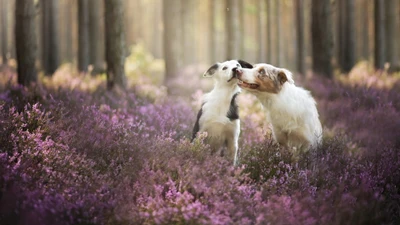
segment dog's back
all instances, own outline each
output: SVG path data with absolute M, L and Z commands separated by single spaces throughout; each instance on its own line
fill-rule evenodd
M 315 100 L 308 91 L 300 87 L 297 87 L 293 84 L 286 84 L 277 95 L 271 98 L 269 102 L 265 101 L 263 103 L 268 113 L 268 118 L 273 127 L 273 134 L 276 140 L 282 144 L 301 149 L 306 149 L 312 146 L 316 146 L 321 143 L 322 135 L 322 127 L 320 122 Z

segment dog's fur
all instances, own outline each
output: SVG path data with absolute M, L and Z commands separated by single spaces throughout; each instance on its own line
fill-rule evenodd
M 221 63 L 217 63 L 210 67 L 203 75 L 203 77 L 212 77 L 214 80 L 214 87 L 211 92 L 205 94 L 202 106 L 197 116 L 197 120 L 194 127 L 192 141 L 198 132 L 207 132 L 207 140 L 211 147 L 216 151 L 221 150 L 222 147 L 227 147 L 227 156 L 234 161 L 235 166 L 237 162 L 238 141 L 240 130 L 240 123 L 238 111 L 238 107 L 236 103 L 236 98 L 241 90 L 237 84 L 237 70 L 243 67 L 252 68 L 252 65 L 242 60 L 231 60 Z
M 261 101 L 266 111 L 268 120 L 272 125 L 273 139 L 281 145 L 299 150 L 306 150 L 321 143 L 322 137 L 322 129 L 315 101 L 311 95 L 310 92 L 300 87 L 295 86 L 291 71 L 282 68 L 278 68 L 268 64 L 257 64 L 251 69 L 242 69 L 238 72 L 239 86 L 253 94 Z

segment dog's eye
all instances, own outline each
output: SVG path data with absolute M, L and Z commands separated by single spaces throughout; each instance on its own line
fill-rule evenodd
M 222 70 L 225 70 L 229 68 L 226 66 L 225 67 L 224 66 Z
M 260 75 L 265 75 L 266 74 L 264 69 L 260 69 L 259 72 Z

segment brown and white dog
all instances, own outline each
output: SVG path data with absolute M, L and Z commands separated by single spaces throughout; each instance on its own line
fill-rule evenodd
M 311 147 L 315 147 L 322 142 L 322 129 L 315 101 L 311 95 L 310 92 L 300 87 L 295 86 L 291 71 L 282 68 L 278 68 L 268 64 L 255 64 L 252 69 L 241 68 L 238 72 L 239 86 L 253 94 L 259 99 L 264 107 L 267 114 L 267 118 L 272 125 L 273 139 L 281 145 L 299 150 L 307 150 Z

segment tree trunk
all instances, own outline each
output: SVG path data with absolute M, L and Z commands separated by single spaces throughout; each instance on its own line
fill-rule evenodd
M 18 82 L 20 84 L 26 86 L 33 82 L 37 82 L 37 74 L 35 66 L 37 46 L 36 37 L 35 17 L 36 15 L 35 8 L 33 0 L 16 0 L 15 17 L 15 37 L 17 62 Z
M 281 19 L 279 18 L 281 15 L 280 10 L 280 6 L 281 2 L 280 1 L 276 1 L 275 4 L 275 8 L 274 13 L 276 20 L 275 32 L 276 42 L 276 47 L 275 51 L 276 59 L 276 66 L 280 66 L 281 62 L 281 56 L 282 58 L 281 49 L 281 45 L 280 47 L 281 41 L 280 43 L 281 35 Z
M 180 24 L 180 0 L 163 0 L 163 13 L 164 31 L 163 46 L 164 50 L 165 68 L 165 78 L 164 82 L 168 89 L 170 94 L 173 90 L 173 81 L 178 75 L 178 70 L 180 62 L 180 50 L 181 43 L 179 30 Z
M 386 34 L 386 60 L 390 65 L 389 71 L 400 71 L 399 56 L 398 48 L 400 36 L 399 35 L 400 24 L 399 7 L 399 1 L 393 0 L 387 0 L 389 1 L 384 1 L 386 5 Z
M 9 7 L 5 9 L 8 11 L 13 13 L 7 13 L 8 23 L 7 27 L 8 27 L 9 32 L 8 33 L 8 48 L 7 46 L 8 51 L 8 55 L 9 59 L 16 59 L 16 45 L 15 40 L 16 40 L 14 35 L 15 33 L 13 29 L 15 28 L 15 15 L 14 13 L 16 9 L 16 2 L 15 0 L 11 1 L 7 0 L 3 0 L 8 2 L 7 7 Z
M 90 55 L 89 54 L 89 46 L 90 48 L 89 41 L 89 0 L 78 0 L 78 70 L 81 72 L 87 72 L 88 67 L 89 63 L 89 59 Z
M 362 30 L 362 57 L 366 60 L 370 59 L 369 58 L 369 32 L 370 16 L 369 11 L 370 13 L 369 6 L 369 1 L 365 1 L 365 0 L 362 3 L 362 18 L 361 22 Z
M 101 1 L 95 0 L 89 0 L 90 5 L 89 10 L 89 31 L 90 41 L 89 50 L 90 59 L 89 63 L 93 66 L 92 74 L 96 74 L 101 72 L 103 70 L 102 66 L 103 62 L 104 52 L 103 45 L 104 47 L 104 34 L 101 30 L 101 20 L 102 20 L 100 12 L 102 8 Z
M 226 42 L 226 59 L 237 59 L 241 57 L 241 53 L 240 32 L 240 25 L 239 4 L 239 0 L 226 0 L 226 25 L 227 29 Z
M 125 39 L 127 46 L 130 46 L 136 44 L 137 40 L 136 34 L 137 35 L 136 29 L 138 20 L 136 20 L 137 14 L 141 11 L 139 7 L 135 7 L 138 3 L 138 1 L 131 1 L 127 0 L 129 1 L 124 1 L 124 5 L 126 12 L 131 12 L 135 11 L 135 13 L 128 13 L 126 14 L 124 19 L 125 29 L 125 35 L 126 35 Z M 90 0 L 95 4 L 96 0 Z M 137 21 L 133 24 L 132 21 Z
M 314 73 L 322 75 L 331 78 L 332 76 L 331 58 L 332 56 L 332 41 L 331 18 L 331 9 L 330 0 L 312 0 L 312 21 L 311 25 L 312 47 L 312 53 L 313 69 Z
M 73 29 L 72 21 L 74 17 L 73 14 L 73 5 L 77 4 L 76 3 L 72 3 L 68 0 L 67 1 L 69 2 L 65 3 L 65 7 L 63 11 L 65 16 L 64 17 L 65 19 L 62 24 L 63 24 L 65 32 L 65 45 L 64 43 L 65 49 L 64 48 L 65 54 L 65 60 L 69 62 L 72 62 L 74 57 L 73 56 L 73 37 L 72 37 L 75 32 L 71 32 Z
M 297 60 L 296 58 L 297 69 L 300 74 L 304 74 L 305 70 L 304 69 L 304 13 L 303 0 L 295 0 L 295 15 L 296 33 L 297 39 L 296 37 L 297 43 Z
M 216 45 L 216 41 L 215 36 L 217 32 L 216 29 L 215 22 L 217 10 L 216 11 L 217 6 L 215 2 L 215 0 L 209 0 L 209 9 L 208 9 L 210 14 L 209 21 L 209 59 L 210 59 L 209 63 L 211 63 L 211 64 L 216 62 L 216 51 L 215 53 Z
M 238 6 L 239 24 L 239 54 L 238 58 L 246 58 L 246 52 L 245 43 L 246 33 L 244 30 L 245 19 L 245 15 L 246 1 L 240 0 L 239 1 Z
M 57 23 L 58 25 L 58 1 L 41 0 L 42 20 L 42 65 L 45 75 L 52 75 L 57 69 L 59 65 L 58 34 Z
M 337 15 L 336 20 L 337 18 L 336 27 L 337 38 L 336 42 L 337 42 L 335 46 L 337 53 L 337 57 L 336 55 L 338 67 L 341 68 L 344 63 L 344 48 L 343 50 L 344 44 L 344 25 L 345 11 L 344 7 L 345 3 L 343 2 L 346 0 L 337 0 L 336 7 Z
M 1 20 L 1 44 L 2 54 L 1 52 L 2 58 L 2 62 L 3 64 L 7 64 L 8 58 L 7 59 L 8 47 L 8 24 L 7 20 L 8 10 L 7 11 L 8 4 L 8 0 L 0 0 Z
M 41 0 L 40 3 L 42 15 L 41 13 L 41 33 L 38 38 L 41 38 L 41 44 L 39 47 L 39 53 L 41 53 L 41 65 L 42 69 L 47 76 L 48 72 L 48 59 L 49 55 L 48 53 L 51 49 L 49 45 L 48 44 L 48 39 L 49 35 L 47 32 L 47 30 L 49 26 L 49 20 L 48 15 L 49 17 L 48 9 L 48 5 L 46 0 Z
M 374 30 L 375 36 L 375 52 L 374 56 L 375 60 L 375 68 L 378 69 L 383 69 L 384 67 L 386 51 L 385 43 L 385 30 L 384 5 L 385 1 L 379 0 L 374 0 L 375 16 L 374 20 L 375 26 L 375 32 Z
M 125 89 L 126 85 L 126 80 L 124 68 L 126 51 L 125 53 L 124 26 L 123 21 L 124 16 L 122 0 L 104 0 L 105 14 L 105 37 L 106 47 L 105 51 L 107 66 L 107 87 L 109 90 L 113 89 L 117 87 L 120 88 Z
M 192 54 L 194 53 L 193 46 L 194 41 L 195 43 L 194 36 L 194 30 L 193 25 L 195 24 L 194 20 L 195 16 L 195 1 L 191 0 L 181 0 L 181 26 L 180 33 L 182 42 L 181 43 L 182 46 L 181 51 L 182 49 L 180 58 L 182 59 L 182 64 L 184 65 L 188 64 L 193 63 L 196 61 L 196 54 Z
M 269 63 L 272 63 L 272 27 L 271 29 L 272 21 L 272 15 L 271 0 L 266 0 L 266 5 L 267 19 L 266 40 L 266 45 L 267 57 L 266 61 Z
M 265 58 L 264 53 L 265 55 L 265 49 L 263 31 L 263 23 L 264 19 L 263 14 L 263 1 L 261 0 L 257 0 L 256 2 L 257 6 L 257 10 L 256 29 L 256 41 L 258 46 L 257 49 L 257 61 L 259 62 L 263 62 Z
M 354 23 L 355 19 L 354 12 L 354 0 L 339 0 L 339 21 L 338 25 L 339 31 L 339 40 L 338 44 L 339 50 L 339 60 L 338 60 L 340 67 L 343 72 L 349 72 L 355 64 L 355 28 Z

